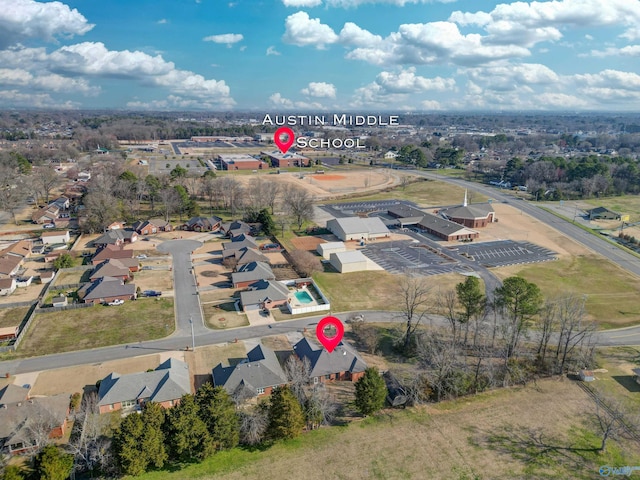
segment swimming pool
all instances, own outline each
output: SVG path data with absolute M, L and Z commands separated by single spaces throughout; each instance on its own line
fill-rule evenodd
M 303 304 L 308 304 L 314 301 L 307 291 L 297 291 L 299 292 L 295 292 L 295 296 L 298 301 Z

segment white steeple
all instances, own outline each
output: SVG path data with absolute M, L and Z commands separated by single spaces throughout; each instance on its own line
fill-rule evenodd
M 465 189 L 464 201 L 463 205 L 465 208 L 468 204 L 467 194 L 467 190 Z

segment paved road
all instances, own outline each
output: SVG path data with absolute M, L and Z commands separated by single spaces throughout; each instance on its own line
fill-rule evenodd
M 481 193 L 489 197 L 508 204 L 520 210 L 541 222 L 552 227 L 630 272 L 640 277 L 640 259 L 613 245 L 604 239 L 583 230 L 577 226 L 540 208 L 536 204 L 516 198 L 511 195 L 506 194 L 498 188 L 443 176 L 428 172 L 412 172 L 418 175 L 428 178 L 446 182 Z

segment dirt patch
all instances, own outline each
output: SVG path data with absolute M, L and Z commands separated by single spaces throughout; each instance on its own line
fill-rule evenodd
M 322 243 L 326 243 L 326 241 L 320 238 L 313 236 L 307 236 L 305 237 L 295 237 L 291 239 L 291 242 L 296 249 L 312 251 L 316 251 L 318 245 Z
M 30 286 L 17 288 L 11 295 L 5 296 L 0 296 L 0 304 L 5 304 L 17 302 L 30 302 L 34 301 L 38 298 L 42 291 L 45 286 L 37 282 L 33 282 Z
M 230 282 L 230 270 L 218 263 L 206 263 L 208 264 L 195 266 L 193 267 L 195 272 L 197 284 L 199 286 L 209 286 L 214 285 L 220 282 L 224 282 L 226 283 Z M 207 275 L 204 275 L 205 271 Z
M 142 290 L 153 290 L 164 291 L 173 289 L 172 272 L 167 270 L 145 270 L 135 273 L 133 283 Z
M 318 174 L 313 176 L 314 181 L 315 180 L 322 181 L 335 181 L 344 180 L 347 178 L 346 177 L 342 175 L 328 174 Z
M 282 253 L 278 252 L 261 252 L 267 257 L 269 265 L 286 265 L 289 263 L 288 262 Z

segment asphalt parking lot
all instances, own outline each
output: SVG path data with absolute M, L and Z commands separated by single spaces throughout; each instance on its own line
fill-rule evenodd
M 393 206 L 402 204 L 413 207 L 418 207 L 413 202 L 401 200 L 381 200 L 377 201 L 370 201 L 347 203 L 341 203 L 325 205 L 320 207 L 335 218 L 341 218 L 353 216 L 359 213 L 369 213 L 382 212 L 386 213 L 387 209 Z
M 498 267 L 519 264 L 534 263 L 555 260 L 556 256 L 555 252 L 540 246 L 527 242 L 517 242 L 509 240 L 472 244 L 468 244 L 459 247 L 459 253 L 467 255 L 472 259 L 478 262 L 485 267 Z
M 468 267 L 453 260 L 445 258 L 423 247 L 417 247 L 421 244 L 409 240 L 405 241 L 379 242 L 373 243 L 360 250 L 363 254 L 390 273 L 400 274 L 408 271 L 425 276 L 456 272 L 462 273 L 472 271 Z

